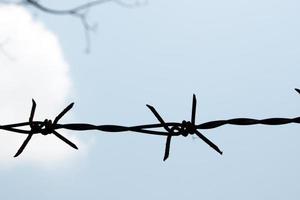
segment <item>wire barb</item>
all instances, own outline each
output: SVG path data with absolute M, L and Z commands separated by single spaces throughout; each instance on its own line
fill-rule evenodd
M 47 135 L 52 133 L 57 137 L 75 149 L 79 148 L 73 143 L 63 136 L 57 132 L 55 131 L 58 121 L 73 107 L 74 103 L 72 103 L 65 108 L 55 119 L 54 118 L 53 124 L 51 120 L 45 119 L 43 123 L 35 122 L 33 120 L 35 112 L 36 107 L 36 103 L 34 99 L 32 99 L 32 107 L 29 119 L 28 125 L 29 125 L 31 129 L 29 132 L 27 137 L 17 152 L 14 156 L 14 157 L 18 157 L 23 151 L 31 139 L 33 135 L 39 133 L 43 135 Z
M 172 137 L 174 134 L 173 130 L 168 127 L 162 118 L 158 113 L 153 106 L 147 105 L 147 106 L 152 112 L 155 116 L 165 129 L 168 133 L 167 137 L 166 142 L 165 150 L 164 159 L 163 158 L 164 161 L 168 159 L 170 150 L 170 146 Z
M 165 136 L 166 138 L 165 151 L 163 160 L 165 161 L 169 158 L 171 142 L 173 136 L 182 136 L 186 137 L 189 135 L 196 135 L 217 152 L 222 155 L 223 153 L 216 144 L 215 144 L 202 134 L 199 130 L 202 129 L 212 129 L 227 125 L 232 125 L 245 126 L 262 124 L 263 125 L 283 125 L 291 123 L 295 123 L 300 124 L 300 117 L 290 118 L 275 118 L 261 119 L 239 118 L 211 121 L 196 125 L 196 111 L 197 101 L 195 93 L 193 96 L 191 116 L 191 121 L 187 121 L 183 120 L 181 123 L 175 122 L 166 122 L 152 105 L 146 105 L 154 115 L 159 122 L 155 124 L 147 124 L 135 126 L 105 125 L 97 125 L 81 123 L 63 124 L 58 123 L 63 116 L 73 108 L 74 103 L 70 104 L 57 115 L 53 121 L 46 119 L 43 121 L 34 121 L 34 116 L 36 108 L 36 102 L 32 98 L 32 106 L 28 122 L 16 123 L 17 124 L 0 125 L 0 130 L 3 130 L 28 135 L 18 150 L 14 157 L 18 157 L 24 150 L 34 134 L 40 134 L 44 135 L 53 134 L 74 149 L 79 149 L 76 145 L 56 131 L 59 129 L 64 129 L 76 131 L 83 131 L 94 130 L 106 132 L 121 132 L 130 131 L 134 132 L 154 135 Z M 18 127 L 29 126 L 31 130 L 23 130 Z M 164 131 L 158 130 L 151 130 L 159 128 L 164 129 Z M 300 95 L 300 89 L 296 88 L 295 89 Z
M 18 157 L 23 151 L 31 139 L 32 138 L 35 127 L 35 123 L 34 125 L 33 120 L 35 112 L 36 107 L 36 103 L 33 98 L 32 101 L 32 107 L 29 119 L 29 125 L 31 129 L 31 130 L 27 137 L 20 147 L 17 152 L 14 156 L 14 157 Z

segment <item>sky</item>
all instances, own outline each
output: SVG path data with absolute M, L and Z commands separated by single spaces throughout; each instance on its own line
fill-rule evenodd
M 89 54 L 85 53 L 86 42 L 80 21 L 69 16 L 53 16 L 28 7 L 0 6 L 0 92 L 0 124 L 28 120 L 32 97 L 37 101 L 36 119 L 53 118 L 70 102 L 75 102 L 74 108 L 62 119 L 62 123 L 83 122 L 97 124 L 137 125 L 147 123 L 158 123 L 145 104 L 153 105 L 166 121 L 180 121 L 190 118 L 192 95 L 196 94 L 198 102 L 196 123 L 240 117 L 260 118 L 299 116 L 300 96 L 293 89 L 300 86 L 298 76 L 300 71 L 299 2 L 290 0 L 284 1 L 192 1 L 148 0 L 148 3 L 134 8 L 126 8 L 110 2 L 91 9 L 88 14 L 89 23 L 97 24 L 97 30 L 91 34 L 91 48 Z M 172 140 L 170 156 L 166 162 L 162 162 L 166 138 L 129 132 L 113 134 L 93 131 L 79 132 L 61 132 L 78 145 L 79 151 L 70 148 L 53 136 L 35 136 L 21 156 L 16 160 L 13 156 L 25 137 L 1 131 L 0 148 L 0 199 L 107 199 L 218 199 L 300 199 L 299 168 L 299 125 L 279 126 L 226 126 L 202 132 L 219 146 L 224 153 L 221 157 L 199 139 L 177 137 Z M 64 2 L 53 0 L 41 2 L 52 8 L 67 8 L 85 1 Z

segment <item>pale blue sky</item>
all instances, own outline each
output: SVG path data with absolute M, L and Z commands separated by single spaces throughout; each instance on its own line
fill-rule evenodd
M 69 101 L 75 101 L 73 113 L 77 121 L 101 124 L 110 124 L 133 125 L 156 122 L 155 118 L 144 104 L 152 104 L 167 121 L 179 121 L 189 119 L 193 92 L 197 95 L 198 102 L 197 123 L 213 120 L 240 117 L 265 118 L 270 117 L 292 117 L 300 115 L 300 96 L 292 89 L 299 87 L 300 19 L 300 3 L 296 1 L 240 1 L 235 0 L 221 1 L 217 0 L 207 1 L 149 0 L 148 5 L 133 9 L 127 9 L 111 3 L 90 10 L 89 21 L 98 23 L 98 31 L 92 34 L 92 46 L 90 55 L 84 54 L 85 41 L 79 21 L 70 17 L 62 17 L 47 15 L 37 11 L 33 11 L 46 27 L 58 35 L 67 61 L 70 66 L 74 92 Z M 162 161 L 164 150 L 165 138 L 131 133 L 111 134 L 97 132 L 73 133 L 83 140 L 88 140 L 92 138 L 94 142 L 89 153 L 74 165 L 61 169 L 57 168 L 52 170 L 29 165 L 4 170 L 0 172 L 0 199 L 106 199 L 150 199 L 205 199 L 209 200 L 222 199 L 262 199 L 300 199 L 299 164 L 300 125 L 287 125 L 278 127 L 260 126 L 243 127 L 229 126 L 202 131 L 224 151 L 224 155 L 220 156 L 200 140 L 190 138 L 173 138 L 170 157 L 166 163 Z M 50 6 L 55 7 L 62 2 L 52 0 Z

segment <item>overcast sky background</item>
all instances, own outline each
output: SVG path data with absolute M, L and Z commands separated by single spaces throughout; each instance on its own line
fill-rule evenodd
M 190 118 L 192 95 L 196 93 L 198 101 L 197 124 L 211 120 L 241 117 L 261 118 L 276 117 L 294 117 L 300 115 L 300 96 L 293 89 L 300 86 L 299 76 L 300 30 L 299 14 L 300 5 L 299 1 L 239 1 L 235 0 L 223 1 L 169 1 L 149 0 L 149 4 L 132 9 L 121 7 L 113 3 L 107 3 L 89 10 L 89 21 L 98 23 L 97 32 L 92 34 L 91 54 L 84 54 L 85 40 L 80 22 L 72 17 L 53 16 L 33 9 L 26 10 L 14 7 L 0 7 L 0 84 L 1 98 L 0 115 L 1 123 L 28 120 L 32 97 L 37 101 L 37 119 L 52 118 L 71 102 L 75 101 L 75 106 L 61 122 L 81 122 L 104 124 L 134 125 L 158 122 L 145 105 L 150 103 L 159 111 L 166 121 L 179 121 Z M 76 152 L 54 137 L 34 137 L 22 155 L 16 160 L 13 156 L 25 138 L 21 136 L 12 136 L 2 130 L 0 145 L 0 199 L 74 199 L 200 199 L 299 199 L 300 193 L 299 172 L 300 164 L 299 160 L 300 126 L 295 125 L 275 126 L 253 126 L 249 127 L 227 126 L 202 132 L 219 146 L 225 155 L 220 156 L 199 139 L 178 137 L 172 140 L 170 156 L 167 162 L 163 162 L 165 138 L 161 137 L 129 133 L 111 134 L 91 131 L 66 133 L 80 148 Z M 67 8 L 85 1 L 60 2 L 62 1 L 41 1 L 50 8 Z

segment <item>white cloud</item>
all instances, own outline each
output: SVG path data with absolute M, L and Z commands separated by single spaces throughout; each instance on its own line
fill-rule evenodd
M 70 95 L 71 83 L 69 72 L 69 67 L 63 56 L 57 37 L 51 32 L 45 28 L 41 22 L 34 20 L 28 11 L 21 7 L 10 5 L 0 6 L 0 44 L 2 43 L 0 51 L 0 124 L 20 122 L 27 121 L 31 107 L 31 99 L 34 98 L 37 104 L 35 119 L 42 120 L 45 118 L 53 118 L 70 102 L 66 102 L 67 96 Z M 3 131 L 0 131 L 0 163 L 2 166 L 27 162 L 42 163 L 57 163 L 80 154 L 76 151 L 54 136 L 50 135 L 46 136 L 34 136 L 21 156 L 17 158 L 13 158 L 13 156 L 26 137 L 25 135 L 20 135 Z M 68 135 L 74 143 L 76 143 L 80 150 L 84 149 L 84 145 L 75 138 Z M 65 117 L 70 118 L 70 113 Z

